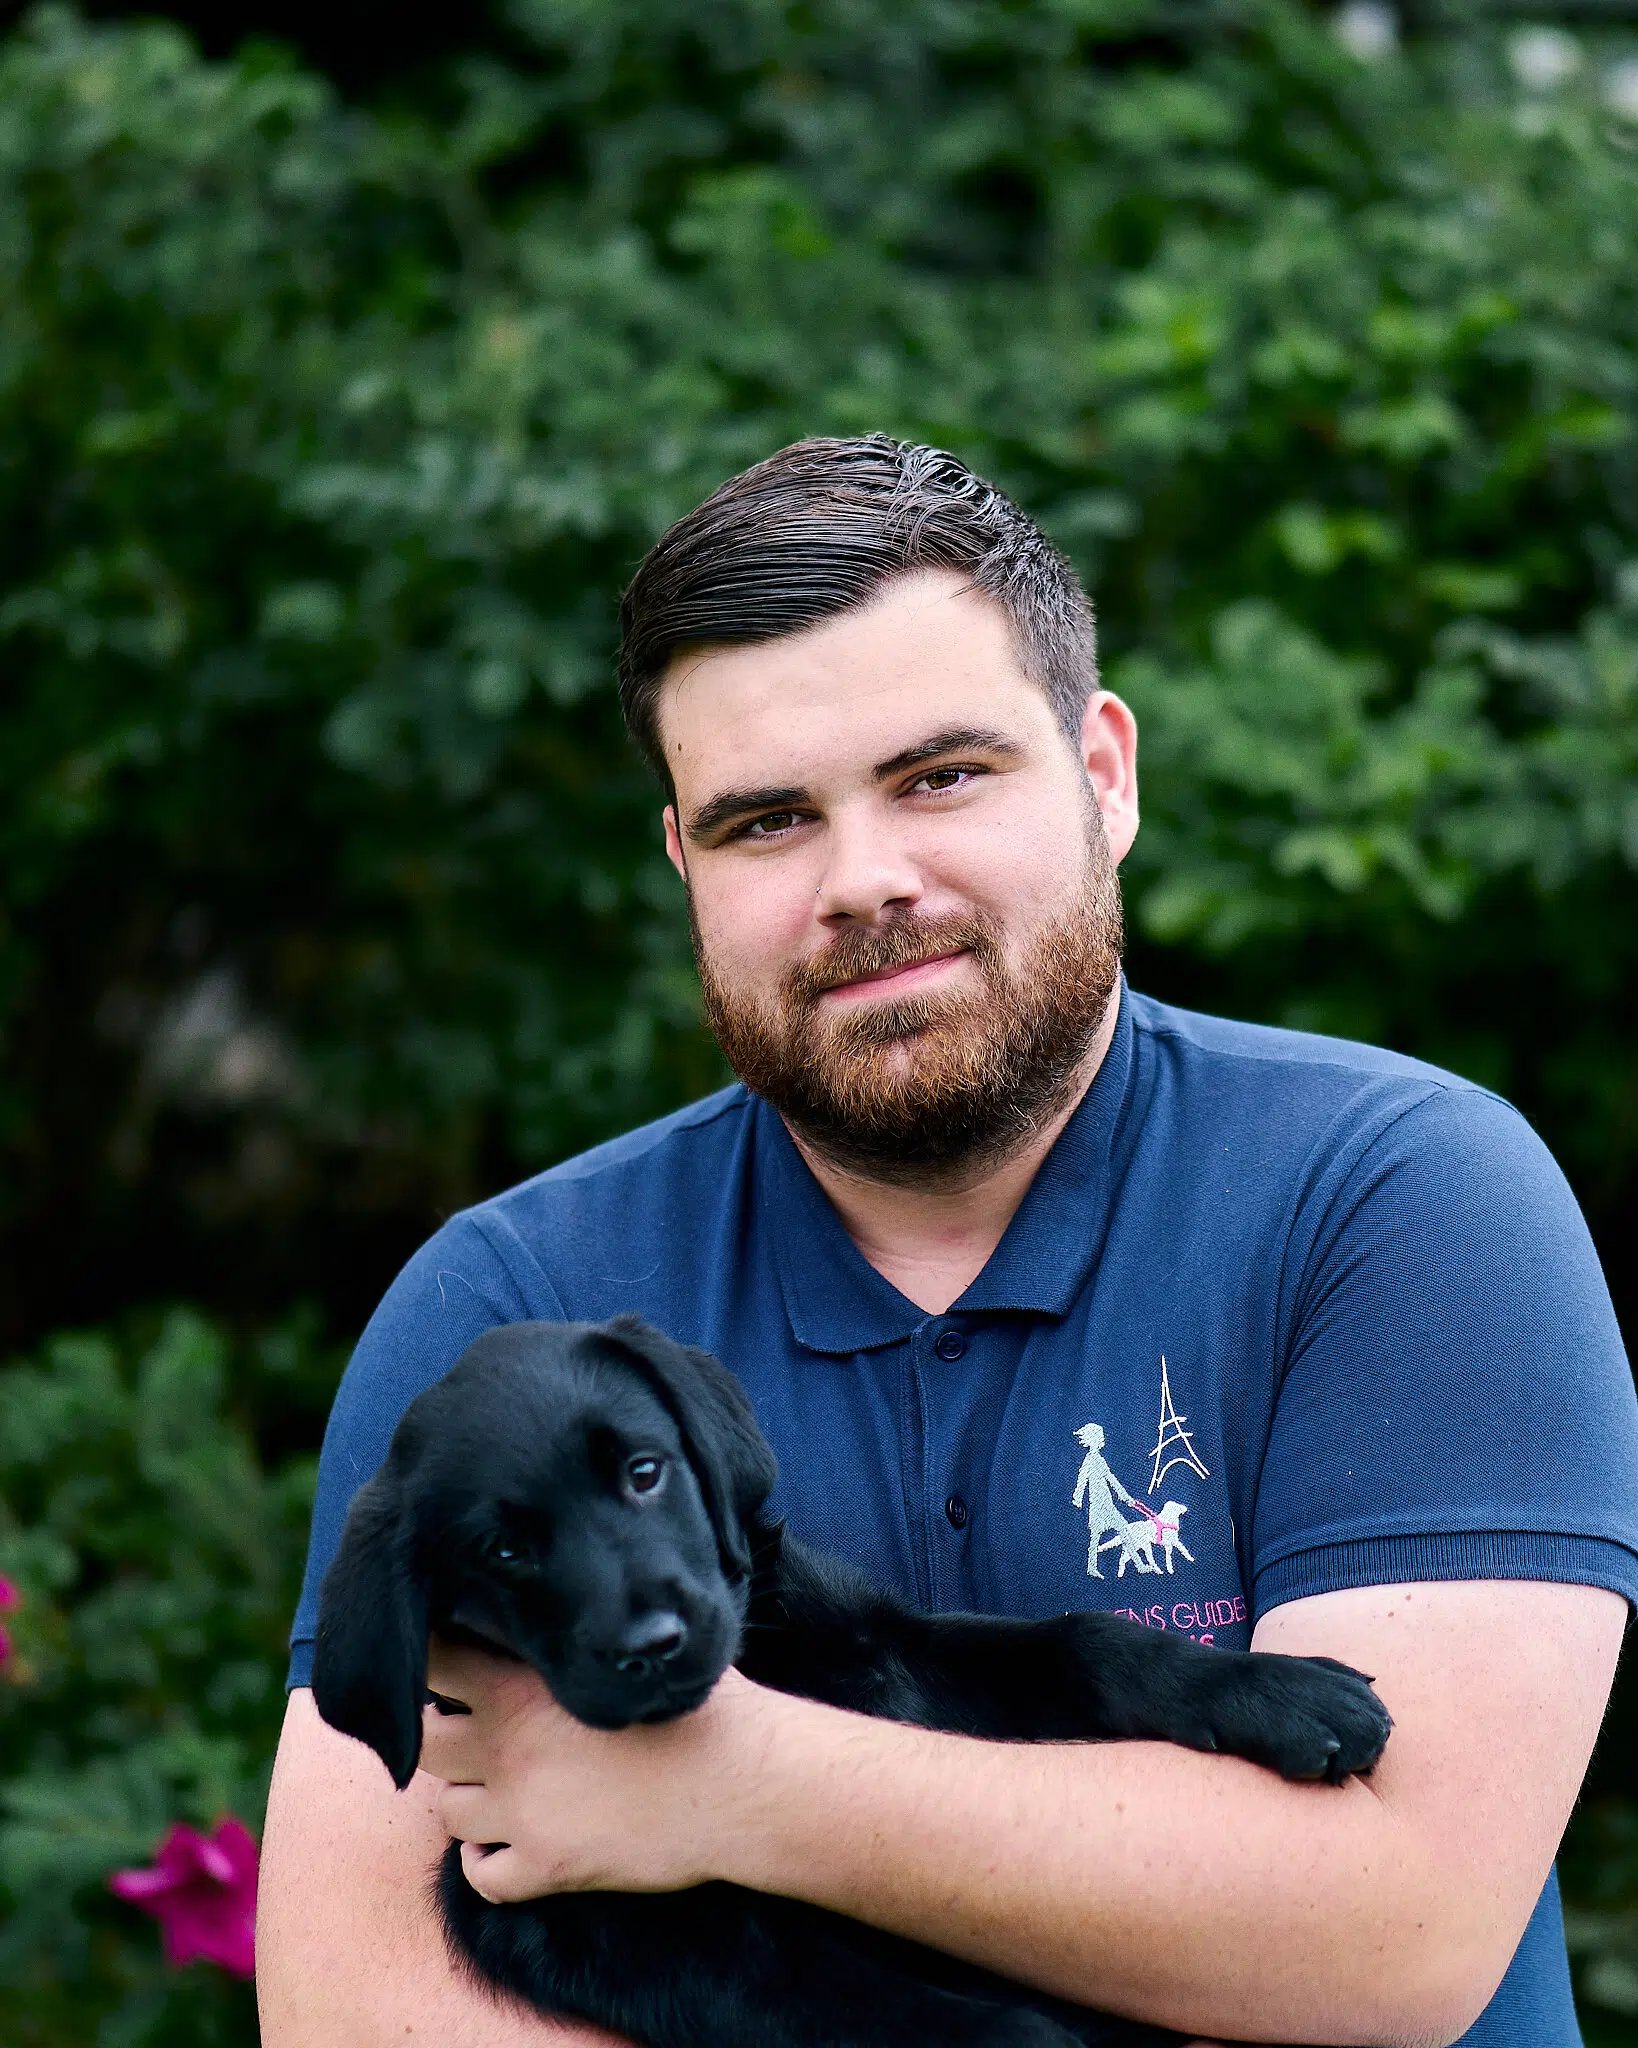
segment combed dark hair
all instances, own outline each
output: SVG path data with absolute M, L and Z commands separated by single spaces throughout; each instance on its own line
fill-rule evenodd
M 671 781 L 659 737 L 658 696 L 669 661 L 686 645 L 757 643 L 789 635 L 864 605 L 891 579 L 919 570 L 946 567 L 966 575 L 1007 614 L 1024 671 L 1042 688 L 1063 731 L 1077 744 L 1086 703 L 1098 683 L 1092 605 L 1070 564 L 1011 500 L 945 451 L 874 434 L 855 438 L 810 438 L 792 444 L 732 478 L 666 531 L 641 564 L 622 599 L 619 688 L 627 729 L 669 789 Z

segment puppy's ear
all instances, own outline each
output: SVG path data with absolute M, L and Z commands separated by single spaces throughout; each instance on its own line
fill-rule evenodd
M 726 1562 L 741 1575 L 751 1568 L 746 1526 L 772 1490 L 777 1478 L 777 1465 L 739 1381 L 708 1352 L 678 1344 L 633 1315 L 621 1315 L 602 1327 L 602 1333 L 641 1367 L 675 1417 L 706 1500 Z
M 427 1583 L 415 1567 L 413 1536 L 399 1481 L 390 1464 L 358 1492 L 349 1511 L 338 1548 L 323 1582 L 312 1681 L 314 1701 L 326 1723 L 368 1745 L 380 1756 L 401 1791 L 414 1775 L 420 1755 L 429 1623 Z

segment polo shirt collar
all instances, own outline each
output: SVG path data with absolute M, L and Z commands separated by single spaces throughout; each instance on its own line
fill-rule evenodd
M 1115 1033 L 1094 1081 L 1051 1149 L 991 1258 L 948 1314 L 999 1312 L 1064 1316 L 1089 1278 L 1101 1248 L 1106 1221 L 1110 1155 L 1130 1086 L 1133 1038 L 1130 1004 L 1122 982 Z M 794 1337 L 808 1350 L 845 1356 L 904 1341 L 929 1317 L 864 1260 L 776 1113 L 761 1100 L 756 1101 L 760 1207 L 774 1246 L 784 1299 Z

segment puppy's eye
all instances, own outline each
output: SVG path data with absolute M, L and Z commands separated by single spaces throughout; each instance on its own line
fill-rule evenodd
M 650 1493 L 660 1482 L 664 1469 L 663 1461 L 656 1457 L 644 1456 L 629 1460 L 626 1469 L 627 1481 L 634 1493 Z
M 504 1536 L 491 1536 L 484 1547 L 490 1560 L 509 1564 L 520 1561 L 522 1553 L 515 1543 Z

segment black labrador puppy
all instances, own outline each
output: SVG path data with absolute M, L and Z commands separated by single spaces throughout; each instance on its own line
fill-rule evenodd
M 357 1494 L 322 1592 L 312 1692 L 325 1721 L 374 1748 L 402 1789 L 418 1766 L 429 1631 L 480 1644 L 531 1664 L 566 1710 L 599 1729 L 666 1720 L 698 1707 L 731 1661 L 758 1683 L 862 1713 L 993 1740 L 1161 1739 L 1249 1758 L 1290 1778 L 1338 1782 L 1376 1762 L 1391 1722 L 1364 1677 L 1333 1661 L 1229 1652 L 1094 1612 L 1037 1622 L 915 1612 L 761 1515 L 777 1471 L 740 1386 L 721 1364 L 626 1316 L 605 1325 L 516 1324 L 486 1333 L 404 1413 L 381 1471 Z M 550 2013 L 579 2016 L 653 2048 L 1054 2048 L 1176 2038 L 1074 2007 L 816 1907 L 719 1883 L 671 1894 L 570 1893 L 493 1906 L 470 1889 L 452 1843 L 437 1884 L 451 1946 L 485 1981 Z

